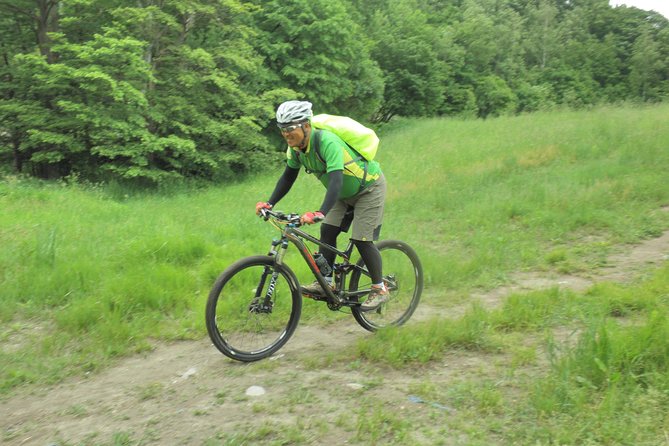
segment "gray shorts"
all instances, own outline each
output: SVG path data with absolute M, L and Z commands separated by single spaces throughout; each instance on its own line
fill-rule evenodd
M 382 174 L 377 180 L 360 193 L 353 197 L 343 200 L 338 200 L 333 207 L 327 214 L 324 223 L 341 228 L 343 232 L 347 232 L 352 222 L 352 230 L 351 239 L 362 241 L 373 241 L 378 240 L 381 228 L 383 218 L 386 188 L 386 181 Z M 351 218 L 351 207 L 354 211 Z

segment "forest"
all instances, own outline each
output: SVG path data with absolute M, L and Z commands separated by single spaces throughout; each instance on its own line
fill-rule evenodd
M 127 181 L 153 185 L 189 178 L 220 182 L 260 169 L 277 160 L 282 146 L 272 121 L 275 108 L 281 101 L 298 98 L 313 101 L 316 112 L 347 115 L 380 128 L 395 117 L 430 117 L 487 118 L 562 107 L 578 109 L 607 103 L 660 102 L 669 98 L 669 21 L 659 14 L 630 7 L 611 7 L 606 0 L 0 0 L 0 174 L 92 181 Z

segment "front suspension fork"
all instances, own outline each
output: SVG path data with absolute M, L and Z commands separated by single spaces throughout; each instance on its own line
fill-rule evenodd
M 249 311 L 256 313 L 271 313 L 273 306 L 273 297 L 277 281 L 280 273 L 274 268 L 267 266 L 264 270 L 258 284 L 254 298 L 249 306 Z M 275 259 L 275 264 L 280 265 L 287 249 L 288 243 L 285 239 L 273 240 L 269 253 L 267 254 Z M 269 283 L 263 297 L 261 294 L 265 288 L 265 284 L 267 279 L 269 275 Z M 278 251 L 276 246 L 279 246 Z

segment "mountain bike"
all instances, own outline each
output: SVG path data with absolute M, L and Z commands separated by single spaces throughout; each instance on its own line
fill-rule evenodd
M 371 279 L 362 259 L 352 263 L 351 256 L 355 247 L 351 239 L 344 251 L 324 243 L 301 229 L 299 214 L 267 210 L 263 210 L 261 216 L 280 231 L 280 236 L 272 241 L 268 254 L 252 256 L 240 259 L 224 270 L 217 279 L 208 297 L 205 316 L 208 334 L 217 349 L 230 358 L 245 362 L 256 361 L 270 356 L 286 344 L 295 331 L 301 315 L 303 294 L 296 275 L 284 261 L 287 250 L 291 244 L 295 246 L 324 291 L 322 296 L 303 295 L 325 303 L 331 311 L 349 311 L 362 327 L 372 332 L 385 327 L 402 325 L 412 316 L 419 302 L 423 287 L 423 271 L 418 255 L 408 244 L 397 240 L 383 240 L 377 243 L 382 257 L 385 285 L 389 291 L 389 300 L 376 309 L 364 312 L 360 306 L 370 291 Z M 309 247 L 313 243 L 321 250 L 330 250 L 336 254 L 336 261 L 332 267 L 334 288 L 326 282 Z

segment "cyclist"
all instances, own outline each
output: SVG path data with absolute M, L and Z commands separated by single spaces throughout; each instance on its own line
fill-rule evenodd
M 288 146 L 286 167 L 268 201 L 256 203 L 257 215 L 264 209 L 271 209 L 289 192 L 303 166 L 307 172 L 315 175 L 327 189 L 319 210 L 305 213 L 300 218 L 302 224 L 313 224 L 322 220 L 320 231 L 320 241 L 336 247 L 337 236 L 342 232 L 347 232 L 352 223 L 351 238 L 367 267 L 373 283 L 368 297 L 361 305 L 361 309 L 366 311 L 375 309 L 388 300 L 389 293 L 382 280 L 382 260 L 380 252 L 373 242 L 378 239 L 382 222 L 386 189 L 386 183 L 378 161 L 365 161 L 337 135 L 327 130 L 321 130 L 318 154 L 314 148 L 314 132 L 311 125 L 312 107 L 311 102 L 294 100 L 281 103 L 276 112 L 277 124 Z M 307 295 L 324 295 L 324 291 L 317 281 L 301 289 Z M 323 256 L 331 267 L 335 258 L 335 253 L 324 249 Z M 326 277 L 327 282 L 332 284 L 332 276 Z

